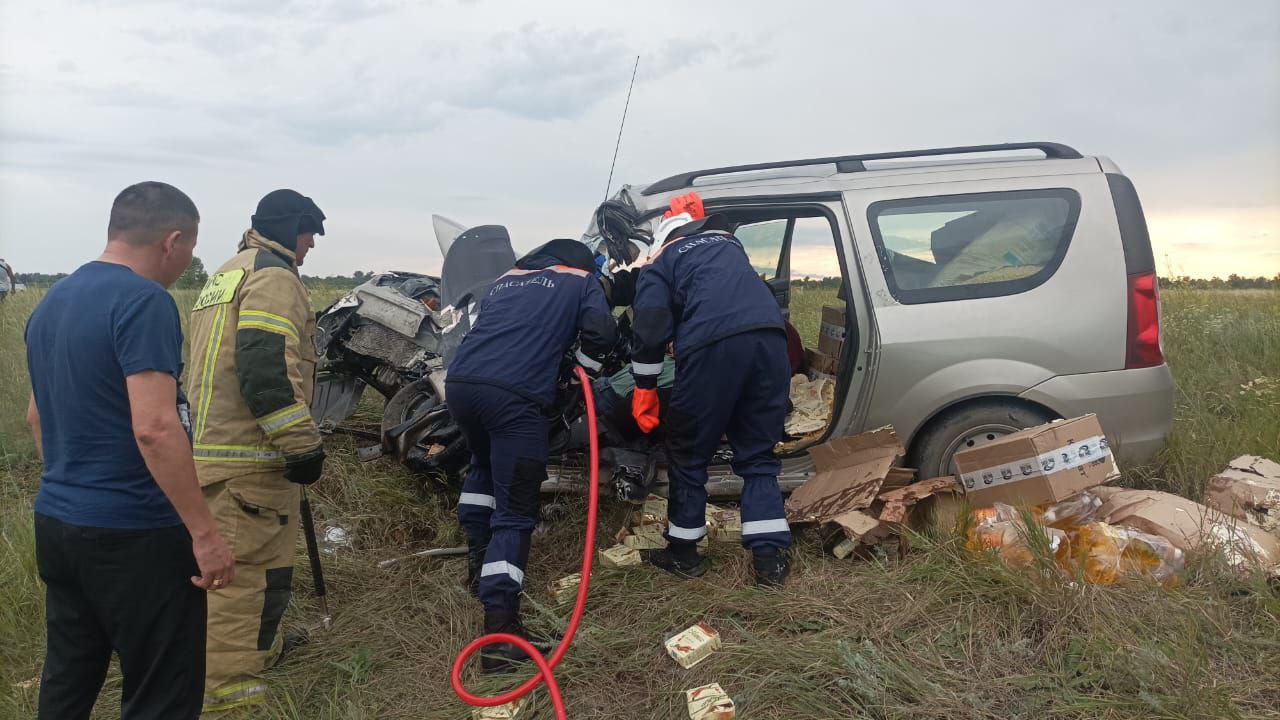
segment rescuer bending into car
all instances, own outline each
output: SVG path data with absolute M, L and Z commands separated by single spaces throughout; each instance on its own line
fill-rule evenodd
M 790 533 L 777 480 L 780 464 L 772 450 L 782 437 L 788 402 L 790 373 L 785 327 L 777 301 L 752 267 L 740 242 L 729 231 L 725 217 L 705 214 L 700 196 L 693 192 L 673 199 L 654 238 L 659 248 L 637 275 L 632 366 L 636 384 L 631 407 L 638 426 L 647 433 L 659 425 L 658 378 L 669 341 L 675 341 L 676 374 L 669 407 L 665 410 L 670 486 L 665 549 L 644 552 L 647 562 L 683 578 L 704 575 L 710 563 L 697 552 L 697 542 L 706 535 L 705 520 L 707 469 L 724 435 L 733 449 L 732 470 L 743 479 L 742 502 L 743 545 L 751 550 L 757 585 L 782 585 L 789 573 Z
M 469 586 L 483 603 L 485 633 L 509 633 L 528 638 L 519 616 L 520 596 L 533 530 L 538 519 L 540 486 L 546 478 L 549 426 L 544 411 L 553 405 L 562 358 L 580 335 L 581 343 L 575 360 L 591 373 L 596 373 L 615 343 L 616 326 L 600 284 L 592 273 L 597 268 L 591 251 L 574 240 L 553 240 L 517 261 L 516 267 L 496 280 L 482 300 L 478 321 L 464 339 L 449 367 L 446 383 L 447 403 L 472 452 L 471 466 L 462 488 L 458 509 L 460 524 L 468 540 Z M 482 672 L 509 672 L 513 663 L 528 660 L 528 655 L 512 644 L 496 644 L 482 650 Z

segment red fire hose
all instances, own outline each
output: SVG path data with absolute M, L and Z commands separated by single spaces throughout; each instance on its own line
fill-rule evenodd
M 523 638 L 512 634 L 498 633 L 481 636 L 464 647 L 455 660 L 451 671 L 451 686 L 462 701 L 472 706 L 489 707 L 501 705 L 524 697 L 541 683 L 545 682 L 558 720 L 566 720 L 567 714 L 559 686 L 552 672 L 566 653 L 581 622 L 589 586 L 594 552 L 598 496 L 598 445 L 595 410 L 589 377 L 583 368 L 576 367 L 575 372 L 583 391 L 588 421 L 590 457 L 588 514 L 580 583 L 575 603 L 566 632 L 549 660 L 542 655 L 535 646 Z M 481 648 L 498 643 L 512 643 L 529 655 L 537 667 L 538 673 L 515 689 L 500 695 L 484 697 L 471 694 L 463 685 L 461 674 L 466 661 Z

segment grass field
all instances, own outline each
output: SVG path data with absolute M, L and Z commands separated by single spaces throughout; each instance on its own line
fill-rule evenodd
M 848 562 L 824 555 L 811 533 L 798 535 L 793 581 L 781 592 L 752 589 L 746 559 L 737 547 L 714 545 L 715 568 L 703 579 L 682 584 L 645 569 L 597 574 L 579 639 L 558 672 L 573 718 L 686 718 L 682 690 L 716 680 L 736 698 L 741 718 L 1225 718 L 1280 717 L 1280 596 L 1262 578 L 1233 578 L 1212 561 L 1194 563 L 1181 586 L 1167 591 L 1139 582 L 1104 588 L 1034 581 L 991 560 L 970 558 L 946 533 L 917 538 L 916 551 L 897 563 Z M 277 691 L 265 709 L 224 716 L 231 720 L 254 718 L 469 718 L 449 688 L 447 674 L 455 651 L 480 631 L 480 610 L 459 584 L 460 560 L 422 560 L 379 571 L 377 561 L 414 549 L 461 544 L 452 510 L 442 498 L 421 493 L 417 480 L 387 461 L 359 464 L 351 440 L 336 436 L 330 444 L 332 461 L 312 495 L 321 516 L 353 531 L 355 546 L 325 560 L 336 623 L 270 675 Z M 1205 478 L 1241 453 L 1280 457 L 1280 292 L 1166 292 L 1166 351 L 1178 382 L 1175 427 L 1167 447 L 1152 466 L 1127 469 L 1125 482 L 1199 497 Z M 30 292 L 0 304 L 0 643 L 0 719 L 33 717 L 36 692 L 14 686 L 38 674 L 43 650 L 42 591 L 34 571 L 30 504 L 40 476 L 21 418 L 28 392 L 20 331 L 37 296 Z M 547 604 L 546 583 L 575 570 L 580 552 L 582 500 L 557 500 L 549 533 L 536 540 L 526 584 L 531 625 L 546 632 L 563 628 L 566 613 Z M 663 637 L 703 618 L 721 630 L 726 647 L 689 672 L 662 655 Z M 304 628 L 318 618 L 300 545 L 295 600 L 285 624 Z M 793 302 L 802 334 L 829 294 L 799 290 Z M 118 717 L 119 676 L 112 674 L 95 718 Z M 610 535 L 621 525 L 621 508 L 604 506 L 599 533 Z M 542 691 L 529 718 L 552 716 Z

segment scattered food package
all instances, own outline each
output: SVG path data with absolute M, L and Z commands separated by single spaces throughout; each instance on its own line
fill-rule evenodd
M 600 551 L 598 556 L 601 565 L 610 568 L 618 568 L 641 565 L 642 559 L 639 552 L 636 548 L 621 544 Z
M 736 709 L 733 701 L 718 683 L 711 684 L 685 691 L 690 720 L 733 720 L 736 716 Z
M 692 668 L 721 647 L 721 637 L 717 631 L 705 623 L 700 622 L 667 639 L 665 645 L 668 654 L 678 663 L 686 669 Z
M 663 549 L 667 543 L 663 535 L 663 526 L 654 524 L 647 524 L 624 529 L 618 533 L 617 540 L 623 545 L 637 550 L 656 549 Z
M 525 697 L 502 705 L 491 707 L 478 707 L 473 709 L 472 716 L 473 720 L 519 720 L 521 711 L 528 703 L 529 698 Z
M 550 589 L 550 594 L 553 601 L 558 604 L 562 604 L 576 599 L 581 582 L 581 573 L 575 573 L 553 582 Z

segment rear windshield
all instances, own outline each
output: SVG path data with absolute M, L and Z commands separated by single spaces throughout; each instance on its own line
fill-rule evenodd
M 892 294 L 902 303 L 909 304 L 1006 295 L 1026 291 L 1044 282 L 1059 267 L 1079 217 L 1080 196 L 1070 188 L 914 198 L 873 203 L 867 211 L 882 267 Z

